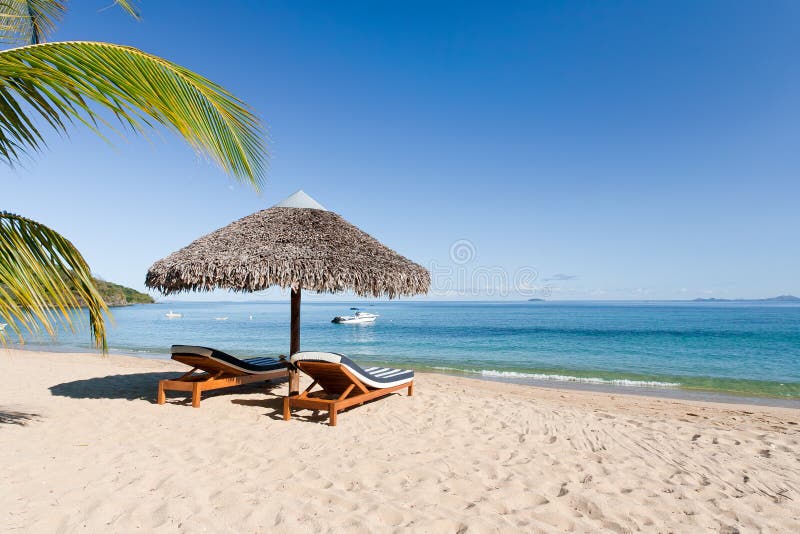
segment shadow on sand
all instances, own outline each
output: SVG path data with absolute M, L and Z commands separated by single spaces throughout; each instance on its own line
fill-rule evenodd
M 28 422 L 41 420 L 39 414 L 14 411 L 11 411 L 0 409 L 0 425 L 15 425 L 24 426 L 28 424 Z
M 275 389 L 267 392 L 272 395 L 261 399 L 234 399 L 230 401 L 236 405 L 264 408 L 269 411 L 263 414 L 274 420 L 283 420 L 283 397 L 286 393 L 286 389 Z
M 270 411 L 263 415 L 274 420 L 283 420 L 283 397 L 286 393 L 286 390 L 277 388 L 272 390 L 268 388 L 267 393 L 273 395 L 262 399 L 234 399 L 230 401 L 234 404 L 245 406 L 251 406 L 264 408 Z M 312 410 L 306 409 L 300 410 L 294 409 L 291 414 L 291 418 L 303 421 L 322 423 L 327 424 L 329 420 L 329 413 L 325 410 Z M 363 403 L 349 407 L 339 412 L 340 415 L 349 411 L 374 402 L 379 402 L 385 398 L 382 398 L 368 400 Z M 390 396 L 400 395 L 395 393 Z M 287 382 L 283 379 L 281 383 Z
M 163 379 L 174 379 L 179 375 L 173 372 L 169 373 L 155 373 L 143 373 L 114 375 L 74 381 L 55 385 L 49 388 L 52 395 L 80 399 L 110 399 L 145 400 L 155 404 L 157 392 L 158 382 Z M 255 383 L 229 388 L 204 392 L 201 398 L 205 399 L 237 393 L 254 393 L 281 394 L 280 386 L 285 380 L 266 383 Z M 168 403 L 173 399 L 179 399 L 191 402 L 186 393 L 168 391 L 167 396 Z
M 253 406 L 267 409 L 269 411 L 264 413 L 264 416 L 274 420 L 283 420 L 283 395 L 285 395 L 285 391 L 277 392 L 277 396 L 258 400 L 254 399 L 232 399 L 233 404 L 245 406 Z M 294 410 L 292 413 L 292 419 L 297 419 L 303 421 L 322 423 L 327 423 L 329 419 L 327 411 L 314 411 L 306 410 L 300 411 Z

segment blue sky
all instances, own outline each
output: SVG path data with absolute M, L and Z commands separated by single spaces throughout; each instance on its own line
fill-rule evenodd
M 169 133 L 154 132 L 149 140 L 129 138 L 110 145 L 77 128 L 67 140 L 51 134 L 48 148 L 18 169 L 2 168 L 2 208 L 48 223 L 72 240 L 101 277 L 141 289 L 148 265 L 211 230 L 278 201 L 300 188 L 393 248 L 434 270 L 435 298 L 678 299 L 706 296 L 750 298 L 800 292 L 797 231 L 800 226 L 800 34 L 796 31 L 800 10 L 798 2 L 436 2 L 192 2 L 140 2 L 144 20 L 137 23 L 105 2 L 73 2 L 55 40 L 100 40 L 132 45 L 192 68 L 220 83 L 249 103 L 267 124 L 271 159 L 266 186 L 261 196 L 231 180 Z M 460 246 L 469 253 L 465 264 L 451 259 L 451 250 Z M 256 298 L 283 298 L 276 290 Z

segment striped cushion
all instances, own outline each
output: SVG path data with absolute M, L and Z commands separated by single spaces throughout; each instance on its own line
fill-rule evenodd
M 171 355 L 182 354 L 204 357 L 243 372 L 254 374 L 268 373 L 273 371 L 287 368 L 285 361 L 269 357 L 257 357 L 245 359 L 240 359 L 218 350 L 211 348 L 199 346 L 173 345 L 171 348 Z
M 345 356 L 337 353 L 319 352 L 312 352 L 299 352 L 293 355 L 290 360 L 293 364 L 300 361 L 317 361 L 341 364 L 345 367 L 367 386 L 378 389 L 396 386 L 412 381 L 414 377 L 414 371 L 384 367 L 374 367 L 362 368 L 357 364 Z

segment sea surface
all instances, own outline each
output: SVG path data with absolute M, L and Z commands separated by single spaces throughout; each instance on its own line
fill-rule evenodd
M 302 309 L 301 349 L 340 352 L 366 364 L 383 364 L 525 383 L 598 386 L 632 391 L 692 391 L 800 401 L 800 305 L 788 303 L 592 302 L 401 302 L 383 300 L 370 302 L 303 302 Z M 193 344 L 214 347 L 241 357 L 286 354 L 289 346 L 289 301 L 279 302 L 166 303 L 115 308 L 108 338 L 111 351 L 165 359 L 172 344 Z M 64 331 L 55 342 L 44 338 L 29 338 L 26 347 L 53 350 L 92 349 L 86 329 L 76 336 Z M 352 313 L 351 306 L 381 315 L 374 324 L 348 325 L 330 323 L 334 316 Z M 171 310 L 184 316 L 175 320 L 164 317 Z

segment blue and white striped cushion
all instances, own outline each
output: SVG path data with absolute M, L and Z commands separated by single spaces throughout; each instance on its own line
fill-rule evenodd
M 211 348 L 199 346 L 177 345 L 171 346 L 171 354 L 186 354 L 196 356 L 201 356 L 226 365 L 240 371 L 252 374 L 263 374 L 270 373 L 274 371 L 287 368 L 286 362 L 276 358 L 266 357 L 257 357 L 245 359 L 240 359 L 218 350 Z
M 299 352 L 293 355 L 290 360 L 294 363 L 301 361 L 317 361 L 342 364 L 360 380 L 367 386 L 378 389 L 401 385 L 412 381 L 414 377 L 414 371 L 408 370 L 385 367 L 374 367 L 362 368 L 345 356 L 337 353 L 317 352 L 308 352 Z

